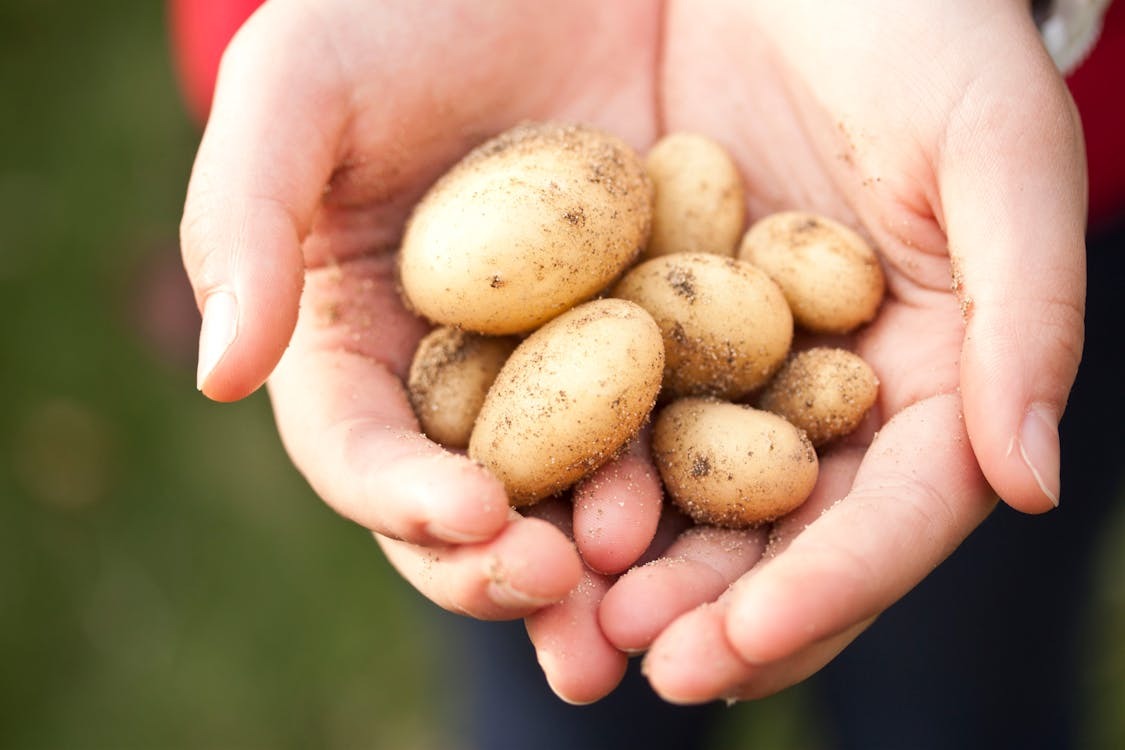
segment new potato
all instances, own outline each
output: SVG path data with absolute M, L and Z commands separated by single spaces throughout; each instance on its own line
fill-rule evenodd
M 692 133 L 673 133 L 661 139 L 648 153 L 644 164 L 654 186 L 654 201 L 652 234 L 644 257 L 653 257 L 682 252 L 704 252 L 733 257 L 744 226 L 746 211 L 743 183 L 737 167 L 727 152 L 717 143 L 703 135 Z
M 656 399 L 665 363 L 660 332 L 652 318 L 639 306 L 621 299 L 602 299 L 582 304 L 564 313 L 525 339 L 507 360 L 488 393 L 469 442 L 469 456 L 485 465 L 504 483 L 513 506 L 527 505 L 564 490 L 615 456 L 646 421 Z
M 652 187 L 639 156 L 615 137 L 582 125 L 523 124 L 479 146 L 441 178 L 415 207 L 406 229 L 399 256 L 399 272 L 404 298 L 413 310 L 435 322 L 487 334 L 511 334 L 531 331 L 574 305 L 595 296 L 629 265 L 648 241 L 651 223 Z
M 450 448 L 465 448 L 488 389 L 518 342 L 515 337 L 487 337 L 446 326 L 435 329 L 421 340 L 413 358 L 407 381 L 409 397 L 423 432 L 432 439 Z
M 650 313 L 661 328 L 667 358 L 663 386 L 668 396 L 711 395 L 734 400 L 742 397 L 767 381 L 780 367 L 788 353 L 793 335 L 793 318 L 780 288 L 762 271 L 744 261 L 703 253 L 683 253 L 658 257 L 635 266 L 613 289 L 611 295 L 636 302 Z
M 669 404 L 656 417 L 653 430 L 653 456 L 666 489 L 673 502 L 697 522 L 728 527 L 754 526 L 775 519 L 792 511 L 807 499 L 816 482 L 819 466 L 815 450 L 805 434 L 780 416 L 743 405 L 703 398 L 685 398 Z
M 761 395 L 759 405 L 763 409 L 780 415 L 807 433 L 814 446 L 818 447 L 854 431 L 875 402 L 878 394 L 878 381 L 872 368 L 858 355 L 846 350 L 827 347 L 817 347 L 799 353 L 791 357 Z
M 753 224 L 743 239 L 737 256 L 763 269 L 782 289 L 798 324 L 811 331 L 826 333 L 848 333 L 875 317 L 884 293 L 885 281 L 881 265 L 875 252 L 855 231 L 833 220 L 809 212 L 789 211 L 770 215 Z

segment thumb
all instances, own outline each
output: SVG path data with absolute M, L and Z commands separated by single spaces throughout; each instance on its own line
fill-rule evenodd
M 1086 179 L 1084 149 L 1078 116 L 1063 83 L 1034 38 L 1024 46 L 1034 53 L 1002 73 L 995 69 L 984 75 L 1003 79 L 971 87 L 951 121 L 938 165 L 938 187 L 954 270 L 953 288 L 960 294 L 966 327 L 961 363 L 961 387 L 966 425 L 974 452 L 988 481 L 1003 500 L 1020 511 L 1038 513 L 1059 505 L 1060 459 L 1058 425 L 1080 361 L 1084 328 Z
M 304 273 L 301 245 L 334 165 L 334 153 L 347 111 L 339 78 L 303 61 L 332 59 L 305 22 L 295 17 L 291 4 L 266 3 L 239 32 L 224 55 L 211 114 L 191 173 L 181 225 L 181 246 L 184 264 L 202 314 L 197 386 L 208 396 L 221 402 L 239 399 L 254 391 L 266 379 L 286 348 L 295 326 Z

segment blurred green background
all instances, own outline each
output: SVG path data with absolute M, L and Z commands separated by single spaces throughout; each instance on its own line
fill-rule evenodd
M 0 0 L 0 318 L 0 748 L 452 748 L 457 743 L 446 721 L 450 683 L 437 669 L 447 657 L 434 611 L 395 577 L 366 533 L 325 510 L 285 459 L 262 394 L 236 405 L 211 405 L 193 389 L 196 313 L 180 269 L 176 233 L 183 192 L 198 134 L 180 105 L 169 60 L 162 3 L 128 0 L 105 4 L 34 0 Z M 1125 525 L 1108 530 L 1098 597 L 1091 614 L 1088 731 L 1091 748 L 1125 748 L 1125 591 Z M 762 703 L 732 710 L 715 748 L 815 746 L 816 732 L 798 689 Z

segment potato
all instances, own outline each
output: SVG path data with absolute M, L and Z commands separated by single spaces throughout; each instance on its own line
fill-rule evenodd
M 885 282 L 882 268 L 874 250 L 855 232 L 838 222 L 811 213 L 794 211 L 774 214 L 757 221 L 744 236 L 737 256 L 760 267 L 778 283 L 790 305 L 797 324 L 811 331 L 827 333 L 847 333 L 874 318 L 884 294 Z
M 815 450 L 804 433 L 779 416 L 747 406 L 703 398 L 685 398 L 672 403 L 660 411 L 654 422 L 653 456 L 666 489 L 673 502 L 698 523 L 737 528 L 758 525 L 789 513 L 806 500 L 816 483 L 819 465 Z
M 783 363 L 793 336 L 793 319 L 782 292 L 765 273 L 744 261 L 701 253 L 665 255 L 645 262 L 632 269 L 611 291 L 612 295 L 638 303 L 654 317 L 662 332 L 666 358 L 664 385 L 667 396 L 710 395 L 736 400 L 765 383 Z
M 780 415 L 807 433 L 812 443 L 818 447 L 854 431 L 870 408 L 874 405 L 878 392 L 878 381 L 872 368 L 858 355 L 846 350 L 826 347 L 818 347 L 798 353 L 790 358 L 762 394 L 759 403 L 761 408 Z
M 466 448 L 473 425 L 489 388 L 506 360 L 519 342 L 515 337 L 487 337 L 446 326 L 435 329 L 421 340 L 413 358 L 407 382 L 410 400 L 423 431 L 430 438 L 450 448 Z
M 654 187 L 654 200 L 652 234 L 644 255 L 650 257 L 682 252 L 702 252 L 733 256 L 744 227 L 746 210 L 743 183 L 737 167 L 726 151 L 717 143 L 702 135 L 690 133 L 674 133 L 660 140 L 646 155 L 645 165 Z
M 402 291 L 409 307 L 432 321 L 486 334 L 510 334 L 530 331 L 605 288 L 635 259 L 648 240 L 651 223 L 652 187 L 638 155 L 619 139 L 584 126 L 554 124 L 528 124 L 517 127 L 481 145 L 443 176 L 416 206 L 406 228 L 398 261 Z
M 602 299 L 582 304 L 558 317 L 525 339 L 508 359 L 488 393 L 469 442 L 469 456 L 483 464 L 503 481 L 513 506 L 527 505 L 564 490 L 615 456 L 646 421 L 657 396 L 665 363 L 660 332 L 652 318 L 638 305 L 619 299 Z

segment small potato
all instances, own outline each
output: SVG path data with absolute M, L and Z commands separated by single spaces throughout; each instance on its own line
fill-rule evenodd
M 782 364 L 789 350 L 793 333 L 793 319 L 781 290 L 764 272 L 744 261 L 702 253 L 688 253 L 663 256 L 649 260 L 632 269 L 612 290 L 611 295 L 638 303 L 654 317 L 662 332 L 666 357 L 664 388 L 667 396 L 709 395 L 736 400 L 765 383 Z
M 409 307 L 433 321 L 495 336 L 530 331 L 605 288 L 635 259 L 648 240 L 651 223 L 652 188 L 639 156 L 617 138 L 582 125 L 528 124 L 517 127 L 481 145 L 443 176 L 415 207 L 404 236 L 399 257 L 399 271 L 403 294 Z
M 738 528 L 761 524 L 791 512 L 806 500 L 816 483 L 819 466 L 815 450 L 804 433 L 779 416 L 742 405 L 700 398 L 686 398 L 672 403 L 661 411 L 654 422 L 653 456 L 666 489 L 675 504 L 699 523 Z
M 812 443 L 818 447 L 854 431 L 870 408 L 874 405 L 878 392 L 878 380 L 872 368 L 859 356 L 847 350 L 825 347 L 817 347 L 799 353 L 791 357 L 761 395 L 759 406 L 763 409 L 780 415 L 807 433 Z
M 433 440 L 451 448 L 466 448 L 473 426 L 489 388 L 506 360 L 519 342 L 515 337 L 486 337 L 450 327 L 439 327 L 422 339 L 414 355 L 407 382 L 410 400 L 424 433 Z
M 847 333 L 874 318 L 884 294 L 885 282 L 881 266 L 874 250 L 853 230 L 833 220 L 807 212 L 794 212 L 772 214 L 755 223 L 744 236 L 738 256 L 761 268 L 774 279 L 783 290 L 797 324 L 811 331 L 827 333 Z
M 524 340 L 508 359 L 487 395 L 469 443 L 469 456 L 486 466 L 504 483 L 513 506 L 528 505 L 567 488 L 615 456 L 647 419 L 659 390 L 664 363 L 660 331 L 648 313 L 635 304 L 620 299 L 603 299 L 585 303 L 559 316 Z
M 644 255 L 650 257 L 682 252 L 703 252 L 733 257 L 744 226 L 746 210 L 743 183 L 737 167 L 727 152 L 717 143 L 701 134 L 677 133 L 662 138 L 646 155 L 645 167 L 654 184 L 654 200 L 652 234 Z

